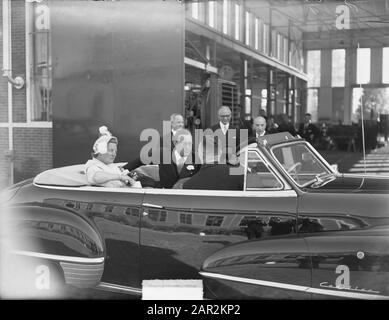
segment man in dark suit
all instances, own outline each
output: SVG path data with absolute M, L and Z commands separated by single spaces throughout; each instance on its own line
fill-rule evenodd
M 168 152 L 170 153 L 173 151 L 174 147 L 172 140 L 173 135 L 180 129 L 184 128 L 184 120 L 182 115 L 177 113 L 173 113 L 170 117 L 170 125 L 164 126 L 164 130 L 163 134 L 160 139 L 160 145 L 159 145 L 161 150 L 166 149 L 172 149 Z M 138 157 L 128 162 L 128 163 L 124 168 L 131 171 L 145 164 L 141 161 L 141 157 Z M 166 122 L 168 121 L 163 121 Z M 161 160 L 162 162 L 162 157 Z
M 219 163 L 222 153 L 220 146 L 218 147 L 215 143 L 215 148 L 209 148 L 209 145 L 204 146 L 204 163 L 198 172 L 186 181 L 183 185 L 183 189 L 192 189 L 215 190 L 243 190 L 244 177 L 243 173 L 243 169 L 238 166 L 239 162 L 236 158 L 235 154 L 230 154 L 229 157 L 231 163 Z M 212 145 L 213 141 L 210 144 Z
M 304 117 L 304 123 L 300 124 L 299 128 L 298 133 L 302 138 L 306 139 L 309 143 L 313 144 L 315 139 L 319 135 L 320 131 L 311 121 L 311 115 L 310 113 L 306 113 Z
M 184 119 L 182 115 L 177 113 L 173 113 L 170 117 L 170 132 L 164 132 L 164 133 L 161 139 L 160 144 L 161 148 L 165 146 L 170 144 L 171 146 L 172 151 L 173 149 L 173 145 L 172 140 L 175 133 L 179 130 L 184 128 Z
M 175 154 L 174 151 L 175 147 L 181 149 L 183 148 L 183 141 L 178 145 L 178 140 L 182 135 L 187 136 L 189 134 L 191 147 L 192 145 L 192 139 L 189 131 L 184 129 L 183 130 L 184 122 L 182 115 L 175 113 L 170 116 L 170 127 L 167 133 L 165 133 L 160 139 L 160 145 L 159 154 L 157 158 L 158 162 L 152 162 L 149 164 L 159 164 L 159 169 L 160 181 L 157 183 L 146 176 L 138 175 L 139 179 L 143 186 L 171 188 L 178 179 L 191 176 L 196 171 L 199 169 L 199 165 L 195 163 L 194 155 L 193 155 L 192 149 L 189 157 L 185 148 L 185 154 L 184 156 L 187 161 L 182 172 L 177 172 L 177 166 L 174 162 L 175 158 L 174 159 Z M 128 162 L 128 163 L 124 168 L 130 171 L 140 167 L 144 164 L 141 159 L 141 156 Z M 189 138 L 184 138 L 186 142 Z
M 250 137 L 253 135 L 253 130 L 252 128 L 253 124 L 253 120 L 250 115 L 249 119 L 247 118 L 244 112 L 242 112 L 242 108 L 240 107 L 238 114 L 238 120 L 236 125 L 239 130 L 239 136 L 242 136 L 242 130 L 246 130 L 247 132 L 247 136 Z
M 266 129 L 267 123 L 266 119 L 262 116 L 257 116 L 253 121 L 252 129 L 252 133 L 249 137 L 247 145 L 248 144 L 249 146 L 249 144 L 257 142 L 257 139 L 267 134 L 267 130 Z
M 223 106 L 219 108 L 218 113 L 219 122 L 210 128 L 214 133 L 215 137 L 219 136 L 220 138 L 218 143 L 221 143 L 222 149 L 221 162 L 226 162 L 228 159 L 228 154 L 231 153 L 231 150 L 236 149 L 239 145 L 239 129 L 230 124 L 231 118 L 231 109 L 227 106 Z
M 294 126 L 292 122 L 292 118 L 286 114 L 281 114 L 280 117 L 280 121 L 278 129 L 279 132 L 288 132 L 293 136 L 295 136 L 296 135 L 296 131 Z
M 200 168 L 200 164 L 195 164 L 195 157 L 192 151 L 192 137 L 189 131 L 185 129 L 180 129 L 175 132 L 172 138 L 173 148 L 171 155 L 171 161 L 167 163 L 160 162 L 159 167 L 160 187 L 165 188 L 171 188 L 181 179 L 189 178 L 197 172 Z

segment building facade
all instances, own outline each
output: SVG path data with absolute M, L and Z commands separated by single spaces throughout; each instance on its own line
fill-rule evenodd
M 32 95 L 32 83 L 36 80 L 30 71 L 33 65 L 31 58 L 32 51 L 28 48 L 33 36 L 30 32 L 27 24 L 32 22 L 27 16 L 29 12 L 29 4 L 24 1 L 7 1 L 2 2 L 0 18 L 3 31 L 0 36 L 3 49 L 0 53 L 3 66 L 3 73 L 8 75 L 14 79 L 19 76 L 23 78 L 24 84 L 20 89 L 11 84 L 6 76 L 0 77 L 0 143 L 2 151 L 0 155 L 0 185 L 2 186 L 31 177 L 38 172 L 52 167 L 52 124 L 49 118 L 40 118 L 35 116 L 39 103 L 34 103 L 33 99 L 38 98 Z
M 138 138 L 142 127 L 161 128 L 160 123 L 174 112 L 184 113 L 187 128 L 206 128 L 217 121 L 217 110 L 220 105 L 228 105 L 233 110 L 233 122 L 256 117 L 263 108 L 268 115 L 278 116 L 286 113 L 295 125 L 301 121 L 305 112 L 311 112 L 315 121 L 351 123 L 358 114 L 358 105 L 354 102 L 361 96 L 360 85 L 364 84 L 365 90 L 389 88 L 388 64 L 388 27 L 382 23 L 363 22 L 365 28 L 359 30 L 360 24 L 348 26 L 349 30 L 339 30 L 336 19 L 349 9 L 356 20 L 367 17 L 379 19 L 389 11 L 389 1 L 377 0 L 368 13 L 366 7 L 354 12 L 352 7 L 339 9 L 338 3 L 314 3 L 296 0 L 290 1 L 245 0 L 163 1 L 95 1 L 3 0 L 0 15 L 2 30 L 0 41 L 3 49 L 0 53 L 4 76 L 0 78 L 0 186 L 4 186 L 33 176 L 56 165 L 71 164 L 87 157 L 99 124 L 111 125 L 122 141 L 137 141 L 132 149 L 125 145 L 123 156 L 132 155 L 139 146 Z M 148 21 L 148 27 L 139 20 L 135 26 L 126 21 L 136 21 L 136 16 L 127 16 L 143 3 L 143 20 Z M 174 25 L 162 21 L 160 12 L 175 14 Z M 73 14 L 79 29 L 72 29 L 72 23 L 60 18 L 67 17 L 70 21 Z M 372 106 L 378 102 L 366 96 L 367 106 Z M 130 135 L 126 133 L 127 128 L 123 119 L 127 119 L 132 130 Z M 360 76 L 369 64 L 368 76 Z M 168 25 L 163 38 L 159 32 Z M 133 31 L 138 25 L 140 36 Z M 79 34 L 83 42 L 76 42 Z M 73 151 L 69 145 L 78 145 Z

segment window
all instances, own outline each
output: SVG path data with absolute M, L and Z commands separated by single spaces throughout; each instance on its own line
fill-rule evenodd
M 114 206 L 110 205 L 109 205 L 105 207 L 105 212 L 110 213 L 112 213 L 114 208 Z
M 250 222 L 257 222 L 261 224 L 265 225 L 267 224 L 262 222 L 262 218 L 259 216 L 244 216 L 241 220 L 239 227 L 247 227 Z
M 290 57 L 291 55 L 291 61 L 290 65 L 298 69 L 298 70 L 302 70 L 304 65 L 303 53 L 302 42 L 300 41 L 292 41 L 291 44 L 291 52 Z M 320 83 L 320 78 L 318 80 Z
M 250 89 L 246 89 L 245 92 L 245 114 L 251 114 L 251 106 L 252 94 L 252 90 Z M 247 60 L 245 60 L 245 64 L 247 64 Z
M 29 79 L 31 83 L 31 87 L 29 97 L 30 112 L 27 116 L 27 120 L 36 121 L 52 121 L 52 66 L 50 38 L 50 15 L 47 0 L 39 3 L 32 3 L 28 8 L 30 18 L 27 27 L 29 30 L 27 49 L 29 53 Z
M 287 145 L 275 146 L 271 148 L 271 151 L 277 160 L 291 177 L 299 186 L 303 186 L 317 182 L 318 182 L 318 177 L 323 177 L 330 172 L 329 170 L 316 156 L 305 143 L 300 142 Z
M 224 34 L 228 34 L 228 0 L 223 0 L 223 32 Z
M 345 50 L 343 49 L 335 49 L 337 50 L 332 50 L 332 77 L 331 84 L 332 82 L 332 87 L 344 87 L 345 83 Z
M 199 3 L 197 2 L 193 2 L 192 5 L 192 17 L 195 19 L 199 19 Z
M 167 212 L 165 211 L 160 211 L 160 215 L 159 220 L 161 222 L 166 222 L 167 214 Z
M 135 217 L 139 217 L 140 213 L 139 215 L 139 209 L 135 208 L 127 208 L 125 212 L 126 215 L 134 216 Z
M 389 47 L 385 47 L 384 49 L 383 47 L 383 58 L 382 69 L 383 83 L 389 83 Z
M 320 80 L 321 72 L 320 68 L 321 56 L 321 51 L 319 50 L 312 50 L 307 52 L 307 65 L 308 83 L 308 87 L 320 87 Z
M 322 214 L 311 214 L 308 216 L 302 215 L 299 220 L 298 227 L 299 233 L 308 233 L 328 231 L 338 231 L 351 230 L 362 229 L 366 227 L 366 223 L 362 220 L 355 217 L 343 216 L 333 216 L 329 214 L 324 213 Z
M 149 213 L 148 216 L 149 219 L 154 221 L 158 221 L 159 217 L 159 215 L 160 211 L 155 209 L 149 209 L 148 212 Z
M 215 26 L 215 7 L 216 1 L 209 1 L 208 4 L 208 23 L 210 27 L 214 28 Z
M 370 48 L 360 48 L 358 49 L 357 50 L 357 83 L 360 84 L 366 84 L 370 82 Z
M 222 224 L 224 217 L 222 216 L 208 216 L 206 222 L 206 226 L 216 226 L 220 227 Z
M 180 214 L 179 219 L 180 219 L 180 223 L 185 224 L 192 224 L 192 215 L 190 214 Z
M 262 89 L 261 92 L 261 107 L 266 109 L 267 105 L 267 89 Z
M 282 60 L 283 60 L 282 56 L 283 48 L 282 49 L 283 43 L 283 38 L 281 34 L 277 34 L 276 40 L 277 39 L 276 47 L 277 53 L 276 55 L 277 59 Z
M 288 43 L 288 38 L 285 37 L 284 39 L 283 50 L 283 62 L 288 63 L 289 52 Z
M 364 89 L 362 88 L 353 88 L 352 93 L 352 108 L 351 121 L 354 123 L 358 123 L 361 117 L 361 106 L 363 97 L 363 93 Z
M 240 6 L 239 4 L 235 4 L 235 38 L 236 40 L 240 40 Z
M 274 30 L 272 30 L 271 35 L 271 56 L 273 57 L 277 57 L 277 32 Z
M 259 155 L 256 151 L 249 151 L 248 156 L 246 178 L 246 190 L 255 189 L 281 189 L 282 185 L 275 175 L 270 171 L 267 164 L 263 162 L 263 161 Z
M 254 23 L 254 47 L 257 51 L 259 48 L 259 22 L 258 18 L 255 18 Z
M 263 44 L 262 46 L 264 55 L 265 54 L 269 54 L 269 25 L 265 24 L 263 24 Z
M 306 91 L 308 91 L 307 96 L 307 112 L 311 114 L 313 123 L 318 121 L 318 89 L 313 89 L 311 88 Z
M 246 11 L 245 16 L 245 27 L 246 25 L 245 32 L 245 43 L 246 45 L 250 45 L 251 28 L 251 24 L 250 13 Z

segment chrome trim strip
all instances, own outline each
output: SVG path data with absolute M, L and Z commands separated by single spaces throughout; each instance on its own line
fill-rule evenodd
M 41 188 L 51 189 L 58 190 L 65 190 L 103 192 L 125 193 L 150 194 L 173 195 L 182 195 L 205 196 L 225 196 L 248 197 L 272 197 L 276 198 L 283 197 L 297 197 L 296 193 L 293 189 L 289 190 L 277 190 L 271 189 L 264 191 L 263 189 L 260 191 L 253 191 L 221 190 L 217 190 L 183 189 L 163 189 L 157 188 L 153 189 L 149 188 L 145 189 L 137 188 L 121 188 L 89 187 L 64 187 L 41 185 L 34 183 L 34 186 Z
M 175 195 L 203 196 L 218 197 L 222 197 L 226 196 L 233 197 L 272 197 L 276 198 L 283 197 L 290 197 L 297 198 L 297 193 L 293 190 L 282 190 L 278 191 L 273 190 L 263 191 L 246 191 L 224 190 L 209 190 L 187 189 L 145 189 L 145 194 L 152 194 Z
M 57 190 L 72 190 L 83 191 L 104 192 L 126 193 L 139 193 L 143 194 L 146 189 L 140 188 L 112 188 L 104 187 L 82 186 L 75 187 L 59 186 L 55 186 L 45 185 L 39 184 L 34 181 L 33 180 L 33 185 L 40 188 L 50 189 Z
M 389 296 L 380 295 L 372 294 L 367 294 L 351 292 L 326 289 L 313 288 L 306 286 L 295 285 L 283 283 L 269 281 L 253 279 L 225 275 L 207 272 L 199 272 L 202 276 L 206 277 L 219 279 L 239 282 L 258 285 L 262 286 L 278 288 L 282 289 L 298 291 L 313 294 L 317 294 L 328 295 L 347 298 L 364 299 L 389 299 Z
M 143 207 L 154 208 L 158 208 L 162 209 L 164 207 L 160 205 L 158 205 L 147 203 L 143 203 L 142 205 Z
M 253 279 L 225 275 L 213 273 L 205 272 L 200 272 L 201 275 L 207 277 L 226 280 L 233 281 L 241 282 L 251 284 L 259 285 L 263 286 L 267 286 L 284 289 L 299 291 L 308 291 L 310 287 L 304 286 L 287 284 L 268 281 Z
M 141 295 L 142 293 L 142 289 L 125 286 L 109 283 L 104 282 L 100 282 L 96 287 L 96 289 L 109 291 L 114 292 L 132 294 L 137 294 Z
M 343 177 L 360 178 L 371 178 L 384 180 L 388 179 L 389 175 L 378 175 L 372 174 L 366 173 L 368 174 L 360 173 L 342 173 L 338 174 L 339 177 Z
M 85 263 L 103 263 L 105 259 L 103 258 L 105 257 L 93 258 L 77 257 L 58 255 L 41 253 L 28 251 L 16 250 L 12 250 L 11 253 L 21 255 L 33 257 L 46 259 L 66 262 Z
M 310 288 L 309 291 L 310 293 L 317 294 L 334 296 L 347 298 L 362 299 L 367 299 L 371 300 L 382 299 L 389 300 L 389 296 L 380 295 L 374 294 L 367 294 L 354 292 L 346 291 L 342 291 L 326 289 L 312 288 Z M 343 289 L 338 289 L 341 290 Z

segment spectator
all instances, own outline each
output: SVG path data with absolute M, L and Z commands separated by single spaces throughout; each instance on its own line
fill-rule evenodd
M 260 109 L 259 112 L 259 116 L 262 116 L 267 122 L 267 114 L 265 109 Z
M 299 135 L 313 145 L 315 141 L 315 140 L 319 135 L 319 129 L 312 123 L 311 119 L 311 115 L 310 113 L 306 113 L 304 117 L 304 123 L 300 124 L 298 132 Z
M 292 135 L 294 136 L 296 135 L 296 131 L 291 121 L 291 117 L 289 117 L 285 114 L 281 114 L 280 117 L 280 123 L 278 128 L 278 132 L 288 132 Z
M 228 151 L 226 150 L 230 150 L 233 148 L 237 148 L 239 144 L 239 130 L 231 124 L 231 109 L 227 106 L 221 106 L 218 111 L 219 122 L 211 127 L 210 129 L 215 133 L 215 137 L 219 135 L 221 142 L 222 152 L 221 161 L 228 161 Z
M 267 120 L 267 132 L 270 134 L 277 133 L 279 132 L 278 128 L 278 124 L 276 122 L 275 124 L 274 118 L 273 116 L 269 116 Z

